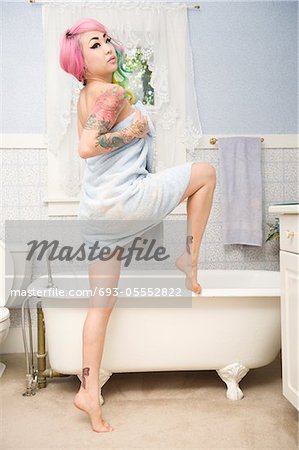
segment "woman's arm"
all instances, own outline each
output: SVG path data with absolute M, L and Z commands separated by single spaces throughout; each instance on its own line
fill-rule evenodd
M 147 119 L 138 118 L 141 114 L 139 110 L 136 113 L 137 120 L 129 127 L 123 129 L 119 131 L 111 133 L 108 133 L 98 136 L 93 146 L 91 145 L 87 148 L 81 148 L 79 143 L 79 151 L 80 157 L 84 158 L 84 159 L 101 154 L 104 154 L 109 152 L 120 147 L 136 138 L 145 138 L 148 131 Z
M 95 93 L 95 103 L 90 115 L 87 120 L 84 126 L 85 130 L 95 130 L 99 134 L 103 134 L 108 132 L 113 127 L 116 122 L 117 118 L 127 102 L 125 90 L 121 86 L 113 84 L 108 84 L 108 87 L 104 87 Z
M 125 104 L 126 98 L 125 90 L 117 85 L 111 85 L 107 88 L 105 87 L 96 98 L 94 107 L 84 126 L 80 128 L 81 135 L 78 148 L 80 156 L 84 159 L 99 154 L 103 154 L 120 147 L 136 138 L 141 137 L 145 130 L 145 125 L 140 118 L 129 127 L 120 131 L 112 133 L 107 132 L 113 127 L 121 110 L 122 110 Z

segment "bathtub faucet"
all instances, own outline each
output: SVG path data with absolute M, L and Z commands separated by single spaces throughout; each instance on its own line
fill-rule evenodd
M 48 248 L 46 252 L 47 258 L 47 265 L 48 283 L 47 288 L 51 288 L 56 287 L 54 283 L 52 275 L 52 271 L 49 256 L 50 251 Z M 59 245 L 55 248 L 63 248 L 63 246 L 61 245 Z M 70 262 L 73 263 L 72 259 Z
M 47 259 L 47 265 L 48 283 L 47 288 L 51 288 L 55 286 L 54 282 L 53 281 L 51 267 L 49 256 L 49 250 L 46 251 Z

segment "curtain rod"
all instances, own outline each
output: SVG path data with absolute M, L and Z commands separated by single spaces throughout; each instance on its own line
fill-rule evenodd
M 50 0 L 29 0 L 30 3 L 50 3 Z M 189 8 L 200 9 L 200 5 L 197 4 L 188 6 L 186 7 Z M 164 2 L 166 3 L 170 3 L 170 4 L 173 2 Z M 93 3 L 92 1 L 89 3 Z

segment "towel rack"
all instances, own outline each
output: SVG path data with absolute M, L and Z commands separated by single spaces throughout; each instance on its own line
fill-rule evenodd
M 218 138 L 214 138 L 214 137 L 210 139 L 210 144 L 214 145 L 215 143 L 216 145 L 217 139 Z M 262 137 L 260 138 L 261 142 L 264 142 L 264 138 Z

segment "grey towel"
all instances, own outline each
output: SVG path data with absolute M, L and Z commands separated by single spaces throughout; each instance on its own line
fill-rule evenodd
M 218 141 L 220 164 L 220 179 L 221 201 L 223 224 L 223 234 L 224 244 L 242 244 L 258 246 L 262 246 L 263 239 L 262 232 L 262 182 L 261 159 L 261 147 L 260 138 L 256 137 L 229 137 L 227 138 L 219 138 Z

